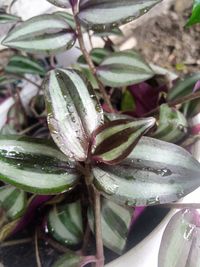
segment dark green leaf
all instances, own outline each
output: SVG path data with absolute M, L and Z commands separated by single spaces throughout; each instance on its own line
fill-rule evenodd
M 48 114 L 48 122 L 52 137 L 61 150 L 69 157 L 83 162 L 87 157 L 90 135 L 95 129 L 103 123 L 103 112 L 101 107 L 90 84 L 83 76 L 80 72 L 70 69 L 57 69 L 49 72 L 44 81 L 44 86 L 46 97 L 46 102 Z
M 98 128 L 93 134 L 93 142 L 91 148 L 92 157 L 95 161 L 99 162 L 103 162 L 107 164 L 116 164 L 120 162 L 129 155 L 139 140 L 150 128 L 154 126 L 155 122 L 155 119 L 151 117 L 147 118 L 135 120 L 128 119 L 111 121 Z
M 60 18 L 59 16 L 53 15 L 39 15 L 28 20 L 22 23 L 11 30 L 3 41 L 2 44 L 9 47 L 19 49 L 27 52 L 36 53 L 53 54 L 60 51 L 64 51 L 71 48 L 75 44 L 76 36 L 74 32 L 64 19 Z
M 95 48 L 91 50 L 90 55 L 92 59 L 93 62 L 98 65 L 108 56 L 111 54 L 111 51 L 110 51 L 105 48 Z M 85 64 L 86 64 L 86 61 L 83 55 L 81 55 L 78 59 L 78 63 Z
M 124 207 L 104 198 L 102 199 L 101 214 L 102 236 L 104 245 L 108 248 L 116 253 L 121 255 L 123 252 L 125 247 L 133 213 L 133 209 Z M 91 207 L 88 212 L 88 218 L 90 226 L 93 232 L 94 232 L 94 218 L 93 213 Z
M 30 192 L 42 194 L 53 194 L 58 193 L 72 189 L 77 182 L 80 175 L 75 170 L 74 164 L 69 161 L 61 152 L 56 149 L 56 146 L 41 139 L 34 139 L 26 137 L 12 136 L 0 136 L 0 180 L 24 190 Z
M 7 72 L 18 74 L 28 74 L 44 75 L 46 71 L 45 72 L 45 68 L 41 66 L 38 62 L 34 60 L 24 56 L 17 56 L 19 55 L 11 57 L 5 69 L 6 73 Z
M 47 225 L 49 233 L 58 241 L 62 243 L 67 246 L 77 245 L 81 243 L 83 238 L 83 230 L 82 215 L 80 201 L 76 201 L 78 202 L 67 204 L 59 205 L 55 205 L 48 215 L 48 221 Z
M 115 27 L 129 22 L 135 19 L 144 14 L 156 4 L 160 2 L 160 0 L 135 0 L 137 1 L 129 0 L 81 0 L 80 3 L 80 11 L 78 17 L 83 25 L 87 26 L 89 29 L 98 30 L 102 30 L 106 31 Z
M 120 164 L 113 166 L 103 164 L 93 167 L 93 173 L 95 178 L 94 182 L 96 187 L 108 198 L 120 203 L 132 206 L 141 206 L 157 204 L 170 203 L 177 200 L 191 192 L 200 186 L 200 163 L 193 158 L 186 150 L 176 145 L 148 137 L 142 137 L 130 155 L 123 161 Z
M 107 86 L 115 87 L 126 86 L 136 84 L 149 79 L 154 76 L 154 72 L 138 52 L 131 50 L 125 50 L 127 51 L 113 53 L 103 60 L 97 69 L 97 74 L 102 83 Z
M 169 142 L 176 143 L 180 141 L 184 138 L 187 133 L 188 124 L 186 119 L 182 113 L 175 108 L 172 108 L 167 105 L 168 104 L 164 104 L 160 106 L 160 115 L 157 129 L 151 136 L 157 139 L 158 139 Z
M 111 30 L 104 32 L 106 31 L 96 31 L 95 30 L 94 35 L 100 37 L 117 36 L 123 36 L 123 32 L 118 28 L 112 28 L 114 29 L 109 29 Z
M 131 91 L 126 90 L 123 95 L 122 97 L 121 106 L 121 111 L 125 112 L 126 111 L 133 111 L 135 107 L 135 103 L 133 95 L 129 92 Z
M 62 256 L 54 263 L 52 267 L 76 267 L 80 266 L 82 261 L 83 257 L 79 256 L 79 255 L 72 251 L 71 252 L 67 252 L 66 254 Z

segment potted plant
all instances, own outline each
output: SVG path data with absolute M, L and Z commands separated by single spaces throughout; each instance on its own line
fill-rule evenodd
M 182 147 L 188 147 L 194 140 L 193 135 L 188 138 L 188 117 L 198 112 L 199 102 L 193 100 L 199 97 L 198 87 L 199 73 L 187 78 L 187 82 L 176 81 L 170 91 L 167 85 L 166 77 L 155 72 L 154 67 L 149 65 L 138 52 L 131 50 L 117 51 L 109 37 L 112 34 L 121 34 L 119 26 L 132 20 L 145 13 L 160 1 L 122 1 L 94 1 L 90 0 L 76 1 L 48 0 L 57 6 L 71 9 L 73 16 L 64 11 L 36 16 L 28 20 L 21 22 L 19 17 L 4 13 L 0 15 L 4 22 L 17 22 L 2 41 L 3 45 L 22 52 L 12 56 L 3 71 L 0 83 L 7 89 L 2 91 L 2 98 L 9 94 L 13 96 L 0 105 L 0 111 L 5 112 L 2 121 L 2 134 L 0 138 L 1 167 L 0 178 L 3 183 L 0 189 L 1 217 L 1 228 L 0 235 L 1 241 L 25 228 L 35 218 L 34 214 L 40 210 L 35 229 L 35 242 L 37 265 L 41 266 L 38 245 L 38 238 L 46 241 L 64 253 L 52 266 L 85 266 L 91 263 L 98 267 L 104 266 L 104 246 L 119 254 L 123 252 L 136 207 L 173 203 L 199 187 L 199 163 Z M 82 54 L 75 65 L 69 68 L 59 68 L 54 55 L 58 52 L 70 49 L 77 40 Z M 101 36 L 105 43 L 105 47 L 87 51 L 82 31 L 94 34 Z M 178 226 L 181 217 L 187 223 L 197 225 L 191 231 L 198 228 L 196 211 L 178 214 L 174 219 Z M 146 100 L 147 106 L 137 104 L 146 94 L 150 98 Z M 21 80 L 26 80 L 26 88 L 19 90 Z M 43 54 L 46 58 L 34 59 L 33 54 Z M 163 260 L 163 250 L 161 245 L 160 256 Z M 189 92 L 195 86 L 196 93 Z M 109 266 L 117 266 L 117 261 Z M 89 232 L 93 232 L 94 240 Z

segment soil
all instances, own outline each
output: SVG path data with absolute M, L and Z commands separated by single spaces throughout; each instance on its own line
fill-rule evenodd
M 171 5 L 170 9 L 166 12 L 160 16 L 153 17 L 149 19 L 144 23 L 140 26 L 133 30 L 133 35 L 136 40 L 136 44 L 135 48 L 139 50 L 144 56 L 148 61 L 168 69 L 176 72 L 181 76 L 184 74 L 198 72 L 200 65 L 200 24 L 193 26 L 189 28 L 185 27 L 185 25 L 191 13 L 192 3 L 188 5 L 188 1 L 185 7 L 182 0 L 181 5 L 177 2 Z

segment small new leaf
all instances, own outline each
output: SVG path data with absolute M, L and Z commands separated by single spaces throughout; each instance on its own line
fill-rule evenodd
M 54 15 L 39 15 L 21 23 L 11 30 L 3 41 L 2 44 L 6 46 L 24 51 L 33 53 L 54 54 L 60 51 L 64 51 L 71 48 L 75 44 L 76 36 L 74 32 L 64 19 L 63 19 L 58 16 Z
M 21 19 L 20 17 L 10 14 L 0 12 L 0 24 L 13 23 L 20 21 Z
M 103 162 L 107 164 L 116 164 L 120 162 L 128 156 L 136 145 L 139 140 L 150 128 L 154 126 L 155 122 L 155 119 L 150 117 L 151 118 L 146 118 L 138 120 L 131 120 L 126 119 L 109 122 L 98 128 L 93 134 L 93 142 L 91 148 L 92 159 L 98 162 Z

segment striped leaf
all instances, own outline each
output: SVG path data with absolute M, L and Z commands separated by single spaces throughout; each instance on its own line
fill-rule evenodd
M 26 205 L 26 193 L 23 191 L 16 188 L 12 186 L 4 186 L 0 188 L 0 206 L 6 213 L 6 217 L 10 220 L 14 220 L 20 217 L 24 212 Z
M 76 30 L 76 26 L 73 15 L 67 12 L 62 11 L 58 11 L 53 13 L 54 14 L 61 17 L 62 19 L 66 20 L 67 24 L 75 31 Z
M 80 175 L 75 172 L 73 164 L 66 159 L 65 155 L 58 151 L 54 145 L 41 139 L 34 139 L 26 137 L 12 136 L 0 136 L 0 179 L 6 183 L 11 184 L 26 191 L 41 194 L 52 194 L 70 190 L 77 182 Z
M 102 201 L 101 213 L 102 235 L 104 246 L 108 248 L 116 253 L 121 255 L 123 252 L 125 247 L 133 213 L 133 209 L 131 208 L 127 208 L 119 205 L 109 200 L 103 198 Z M 91 208 L 88 211 L 88 220 L 91 228 L 94 233 L 94 216 Z
M 24 56 L 20 56 L 16 55 L 12 57 L 11 57 L 6 67 L 5 66 L 5 71 L 10 73 L 21 74 L 32 74 L 41 75 L 45 75 L 45 68 L 41 66 L 38 62 L 34 60 Z
M 105 48 L 95 48 L 91 50 L 90 55 L 93 62 L 98 65 L 102 62 L 104 58 L 111 54 L 111 51 L 110 51 Z M 86 61 L 83 55 L 82 55 L 78 58 L 77 62 L 82 64 L 86 64 Z
M 76 39 L 75 33 L 67 23 L 67 22 L 58 16 L 54 15 L 39 15 L 28 20 L 22 23 L 11 30 L 3 41 L 2 44 L 6 46 L 28 52 L 34 53 L 53 54 L 60 51 L 64 51 L 71 48 L 74 44 Z
M 121 36 L 123 36 L 123 32 L 118 28 L 112 28 L 114 29 L 109 29 L 111 30 L 104 32 L 106 31 L 95 31 L 94 34 L 95 36 L 102 37 L 117 36 L 123 37 Z
M 70 8 L 71 7 L 70 0 L 47 0 L 48 2 L 58 7 L 65 8 Z
M 97 74 L 102 83 L 107 86 L 115 87 L 126 86 L 136 84 L 149 79 L 154 76 L 154 72 L 150 67 L 144 60 L 141 55 L 136 52 L 132 50 L 125 50 L 127 51 L 113 53 L 104 60 L 103 61 L 97 69 Z
M 175 214 L 170 221 L 167 226 L 164 232 L 161 243 L 159 254 L 158 263 L 158 267 L 198 267 L 200 262 L 199 259 L 199 247 L 197 247 L 197 242 L 199 245 L 200 239 L 200 229 L 196 227 L 197 221 L 199 215 L 198 215 L 197 211 L 193 210 L 182 210 Z
M 67 156 L 80 161 L 84 161 L 87 157 L 89 142 L 89 138 L 91 134 L 103 121 L 103 112 L 101 107 L 90 84 L 86 80 L 80 72 L 70 69 L 57 69 L 49 72 L 44 81 L 43 88 L 44 86 L 46 97 L 46 102 L 48 114 L 48 122 L 52 137 L 58 146 Z
M 72 252 L 69 252 L 60 257 L 53 265 L 52 267 L 74 267 L 83 266 L 81 265 L 82 259 L 83 257 L 80 256 L 75 253 L 76 252 L 70 251 Z
M 94 183 L 97 189 L 101 191 L 104 196 L 122 204 L 133 206 L 141 206 L 157 204 L 170 203 L 177 200 L 182 197 L 191 192 L 195 189 L 200 186 L 200 163 L 193 158 L 189 153 L 182 148 L 173 144 L 147 137 L 142 137 L 130 155 L 123 161 L 120 164 L 113 166 L 102 164 L 93 167 Z
M 56 240 L 65 245 L 72 246 L 77 245 L 81 243 L 83 238 L 83 231 L 82 214 L 80 201 L 78 201 L 73 203 L 60 205 L 55 205 L 48 215 L 47 227 L 49 232 Z
M 107 30 L 112 28 L 129 22 L 144 14 L 156 4 L 162 0 L 135 0 L 137 1 L 129 0 L 81 0 L 80 3 L 80 11 L 78 17 L 81 23 L 86 26 L 90 29 L 97 30 Z
M 165 104 L 164 104 L 160 106 L 160 115 L 158 124 L 158 128 L 156 130 L 151 136 L 157 139 L 163 140 L 164 141 L 176 143 L 180 141 L 186 136 L 187 132 L 188 123 L 185 117 L 181 112 L 174 108 L 172 108 Z
M 21 18 L 17 16 L 10 14 L 0 12 L 0 24 L 4 24 L 9 23 L 17 22 L 21 20 Z
M 15 78 L 9 75 L 3 75 L 1 76 L 0 77 L 0 87 L 4 87 L 2 86 L 7 85 L 13 83 L 17 81 L 17 78 Z
M 129 155 L 139 140 L 155 123 L 155 119 L 151 117 L 150 118 L 146 118 L 138 120 L 130 120 L 132 119 L 117 120 L 107 123 L 100 127 L 94 132 L 93 137 L 93 142 L 91 147 L 92 159 L 98 162 L 103 162 L 107 164 L 116 164 L 120 162 Z

